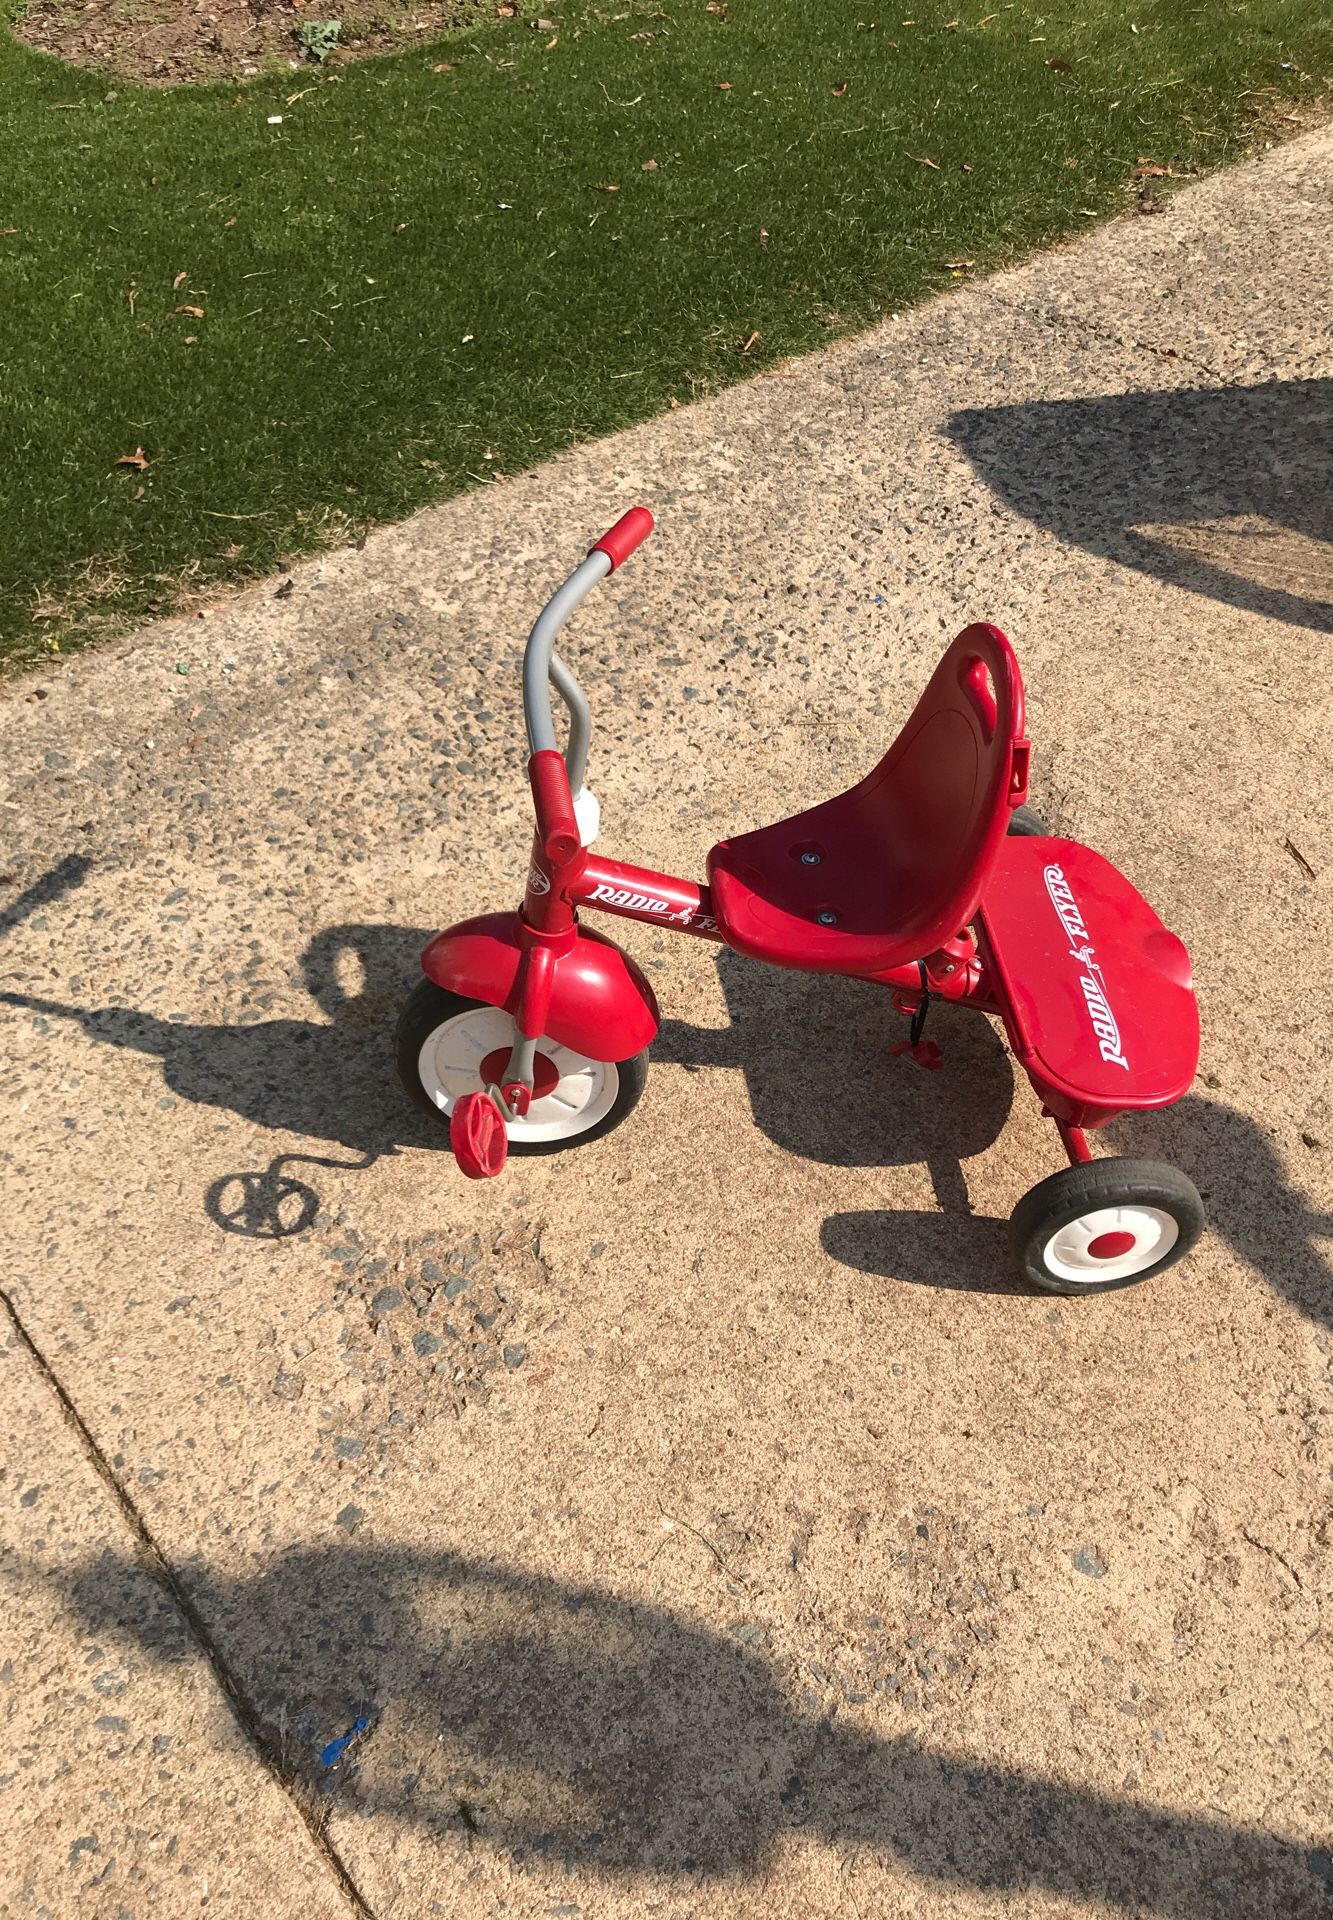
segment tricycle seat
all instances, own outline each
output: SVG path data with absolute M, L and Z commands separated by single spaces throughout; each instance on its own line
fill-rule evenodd
M 1125 877 L 1097 852 L 1068 839 L 1036 836 L 1007 838 L 990 873 L 978 917 L 978 929 L 1011 1046 L 1047 1108 L 1059 1118 L 1075 1126 L 1097 1126 L 1122 1111 L 1160 1108 L 1175 1102 L 1189 1089 L 1199 1061 L 1199 1022 L 1188 951 Z
M 722 842 L 708 856 L 712 906 L 721 934 L 737 950 L 774 965 L 865 976 L 923 959 L 971 921 L 1014 807 L 1025 797 L 1027 760 L 1022 682 L 1010 643 L 995 627 L 979 624 L 966 629 L 948 648 L 906 725 L 877 767 L 850 791 L 782 821 Z

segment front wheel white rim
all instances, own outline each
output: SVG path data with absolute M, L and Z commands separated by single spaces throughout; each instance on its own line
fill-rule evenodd
M 1130 1279 L 1156 1265 L 1170 1253 L 1179 1237 L 1179 1225 L 1173 1215 L 1155 1206 L 1136 1204 L 1100 1208 L 1062 1224 L 1046 1241 L 1041 1256 L 1043 1266 L 1053 1276 L 1072 1285 L 1086 1286 Z
M 537 1042 L 537 1053 L 549 1061 L 558 1079 L 540 1098 L 534 1098 L 526 1115 L 505 1125 L 511 1144 L 541 1144 L 573 1139 L 589 1131 L 612 1109 L 620 1087 L 616 1064 L 594 1061 L 545 1037 Z M 442 1114 L 449 1116 L 459 1098 L 482 1089 L 481 1064 L 493 1052 L 512 1045 L 515 1030 L 512 1018 L 501 1009 L 477 1006 L 444 1021 L 425 1038 L 418 1055 L 418 1075 L 425 1094 Z

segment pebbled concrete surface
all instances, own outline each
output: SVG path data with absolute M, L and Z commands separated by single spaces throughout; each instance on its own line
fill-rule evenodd
M 170 1596 L 136 1551 L 137 1539 L 27 1348 L 13 1337 L 0 1348 L 0 1493 L 4 1546 L 0 1567 L 5 1619 L 0 1638 L 0 1914 L 100 1920 L 141 1914 L 290 1914 L 332 1920 L 349 1909 L 287 1794 L 260 1765 L 204 1655 Z M 95 1589 L 103 1627 L 95 1630 L 79 1597 L 85 1584 Z
M 1333 138 L 1325 132 L 810 360 L 439 510 L 218 608 L 9 690 L 3 702 L 4 1211 L 14 1303 L 87 1422 L 375 1915 L 1313 1916 L 1333 1912 L 1327 1621 L 1333 1112 L 1327 1082 L 1329 451 L 1333 372 L 1327 308 Z M 426 930 L 513 897 L 527 853 L 516 666 L 525 624 L 585 540 L 638 497 L 660 512 L 660 533 L 587 609 L 569 647 L 593 698 L 605 851 L 697 873 L 712 839 L 848 785 L 877 757 L 952 631 L 987 615 L 1011 633 L 1028 677 L 1036 805 L 1121 863 L 1194 950 L 1207 1035 L 1200 1083 L 1176 1111 L 1118 1129 L 1113 1147 L 1176 1160 L 1209 1196 L 1209 1239 L 1160 1283 L 1079 1304 L 1029 1297 L 1008 1277 L 1002 1222 L 1058 1155 L 988 1023 L 940 1016 L 945 1067 L 927 1076 L 886 1053 L 901 1024 L 869 989 L 764 972 L 709 949 L 629 928 L 668 1016 L 634 1121 L 585 1154 L 516 1165 L 499 1185 L 467 1188 L 394 1090 L 388 1036 Z M 175 1657 L 120 1604 L 129 1543 L 64 1561 L 58 1602 L 111 1657 L 173 1682 Z M 370 1724 L 334 1768 L 317 1756 L 361 1714 Z M 43 1571 L 20 1539 L 20 1580 Z

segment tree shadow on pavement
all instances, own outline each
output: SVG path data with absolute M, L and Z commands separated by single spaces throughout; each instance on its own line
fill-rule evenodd
M 75 854 L 67 856 L 25 889 L 0 911 L 0 937 L 7 934 L 41 908 L 53 904 L 69 892 L 82 885 L 92 867 L 92 861 L 87 856 Z
M 442 1842 L 488 1846 L 536 1869 L 740 1881 L 772 1866 L 780 1837 L 801 1830 L 841 1851 L 894 1852 L 927 1883 L 1003 1896 L 1029 1891 L 1182 1920 L 1295 1920 L 1328 1912 L 1333 1863 L 1325 1853 L 1215 1815 L 1175 1811 L 920 1747 L 904 1707 L 886 1698 L 881 1711 L 901 1719 L 902 1733 L 888 1736 L 792 1704 L 779 1665 L 763 1651 L 656 1607 L 632 1604 L 602 1591 L 444 1552 L 328 1546 L 295 1548 L 259 1571 L 230 1577 L 190 1563 L 179 1576 L 260 1721 L 273 1763 L 291 1779 L 364 1815 L 411 1823 Z M 114 1633 L 158 1661 L 196 1657 L 178 1614 L 145 1614 L 139 1571 L 110 1552 L 67 1578 L 73 1607 L 99 1639 Z M 321 1751 L 362 1713 L 370 1724 L 335 1770 L 322 1765 Z
M 1071 543 L 1192 592 L 1294 625 L 1333 632 L 1333 498 L 1328 485 L 1329 446 L 1333 438 L 1333 378 L 1269 382 L 1260 386 L 1125 393 L 1088 399 L 1031 402 L 954 413 L 946 430 L 988 485 L 1013 510 Z

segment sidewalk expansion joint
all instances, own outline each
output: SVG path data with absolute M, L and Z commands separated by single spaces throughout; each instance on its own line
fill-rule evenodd
M 196 1607 L 176 1577 L 136 1504 L 122 1485 L 52 1365 L 27 1328 L 9 1292 L 0 1287 L 0 1299 L 20 1344 L 28 1353 L 59 1403 L 64 1419 L 109 1492 L 134 1537 L 149 1568 L 175 1604 L 228 1703 L 235 1719 L 266 1773 L 296 1813 L 347 1902 L 361 1920 L 376 1920 L 373 1911 L 358 1889 L 318 1813 L 305 1805 L 270 1755 L 259 1719 Z

